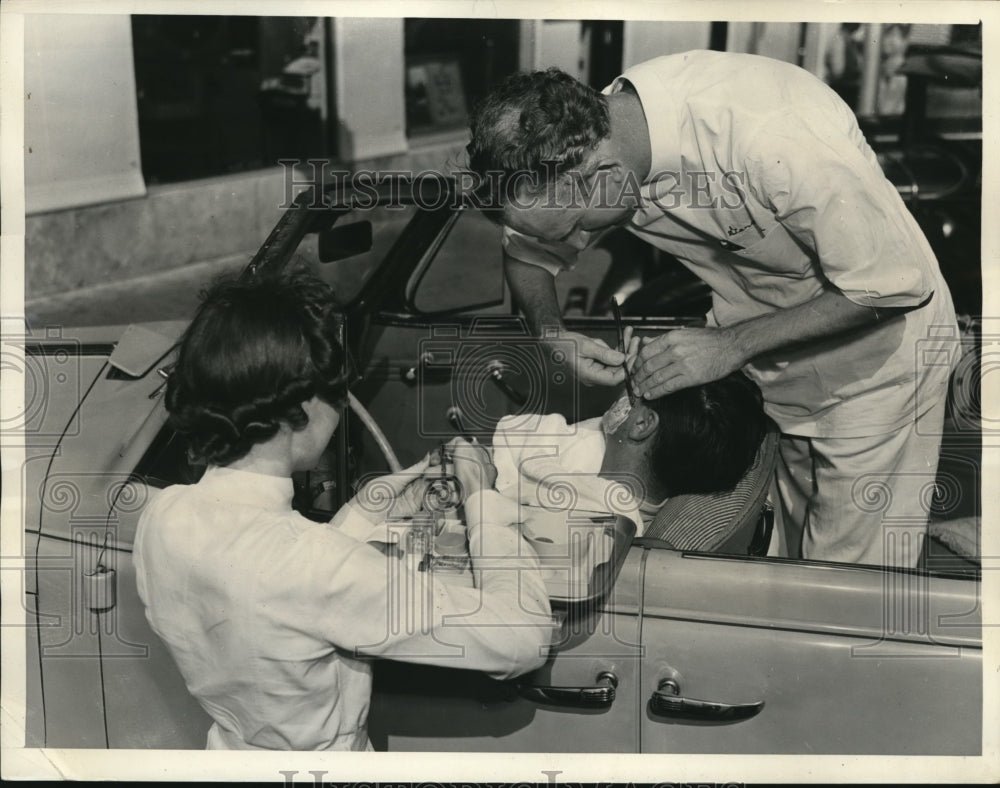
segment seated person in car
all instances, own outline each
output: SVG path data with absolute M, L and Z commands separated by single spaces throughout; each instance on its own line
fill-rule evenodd
M 173 427 L 189 437 L 191 453 L 209 464 L 200 482 L 164 488 L 147 506 L 138 525 L 134 554 L 138 590 L 151 626 L 168 647 L 191 693 L 214 720 L 206 745 L 213 749 L 370 750 L 367 728 L 374 656 L 479 670 L 501 679 L 527 672 L 543 664 L 552 631 L 550 606 L 536 557 L 516 530 L 517 505 L 492 490 L 495 473 L 485 449 L 459 440 L 451 444 L 455 473 L 465 490 L 471 559 L 478 587 L 442 583 L 406 561 L 392 561 L 357 537 L 378 514 L 362 504 L 380 494 L 366 488 L 329 523 L 315 523 L 292 510 L 292 472 L 314 467 L 337 427 L 347 384 L 330 288 L 314 277 L 298 274 L 249 282 L 223 281 L 211 287 L 182 341 L 177 362 L 168 382 L 166 404 Z M 379 490 L 393 498 L 401 511 L 419 506 L 426 459 L 406 472 L 378 478 Z
M 767 428 L 761 394 L 755 383 L 738 371 L 720 380 L 674 392 L 654 400 L 638 399 L 633 405 L 623 396 L 603 416 L 569 424 L 561 414 L 506 416 L 498 422 L 493 440 L 493 461 L 498 473 L 496 488 L 501 495 L 529 505 L 553 509 L 573 509 L 621 514 L 635 521 L 640 536 L 667 498 L 686 493 L 709 493 L 731 489 L 750 468 Z

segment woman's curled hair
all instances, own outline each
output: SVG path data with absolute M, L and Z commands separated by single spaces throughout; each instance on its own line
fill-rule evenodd
M 243 282 L 232 276 L 216 280 L 204 293 L 195 317 L 182 338 L 177 362 L 168 379 L 165 402 L 173 429 L 188 436 L 190 456 L 210 464 L 226 465 L 245 456 L 253 446 L 274 436 L 284 422 L 295 430 L 302 429 L 309 420 L 301 404 L 315 396 L 333 404 L 346 394 L 344 354 L 338 340 L 339 314 L 335 311 L 333 293 L 326 283 L 306 271 Z

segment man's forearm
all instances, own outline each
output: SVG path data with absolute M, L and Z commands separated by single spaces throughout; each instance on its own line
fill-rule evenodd
M 857 331 L 896 317 L 926 304 L 930 299 L 911 307 L 876 308 L 858 305 L 836 290 L 829 290 L 809 302 L 720 328 L 696 328 L 668 331 L 645 344 L 633 369 L 634 384 L 645 399 L 655 399 L 681 389 L 721 379 L 759 357 L 787 348 L 804 346 Z
M 536 336 L 540 336 L 546 327 L 562 328 L 563 324 L 555 290 L 554 277 L 546 270 L 538 266 L 528 264 L 505 256 L 504 261 L 505 276 L 510 287 L 515 303 L 524 313 L 531 331 Z
M 839 292 L 831 290 L 804 304 L 757 317 L 726 328 L 744 361 L 748 362 L 757 357 L 779 349 L 823 339 L 890 319 L 923 306 L 929 299 L 918 305 L 910 307 L 888 307 L 876 308 L 857 304 Z

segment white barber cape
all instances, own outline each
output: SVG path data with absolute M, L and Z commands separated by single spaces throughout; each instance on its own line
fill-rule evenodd
M 493 461 L 498 473 L 496 488 L 501 495 L 527 505 L 550 509 L 606 512 L 626 516 L 636 524 L 636 536 L 641 536 L 647 523 L 653 518 L 661 505 L 638 501 L 621 481 L 598 476 L 605 451 L 605 438 L 600 425 L 600 417 L 571 424 L 560 414 L 538 415 L 528 414 L 505 417 L 498 422 L 493 439 Z

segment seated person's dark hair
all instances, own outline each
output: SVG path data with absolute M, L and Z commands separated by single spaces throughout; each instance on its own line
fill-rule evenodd
M 709 493 L 732 489 L 751 466 L 767 429 L 767 418 L 763 410 L 762 396 L 758 386 L 741 372 L 736 372 L 720 380 L 674 392 L 647 403 L 659 415 L 659 426 L 651 456 L 652 469 L 670 497 L 686 493 Z
M 242 282 L 231 276 L 218 280 L 207 289 L 195 316 L 182 339 L 177 363 L 168 380 L 165 402 L 173 428 L 187 436 L 191 457 L 221 466 L 244 457 L 255 444 L 273 438 L 283 422 L 298 431 L 309 421 L 300 404 L 316 396 L 333 405 L 347 393 L 343 351 L 337 340 L 338 317 L 331 288 L 320 279 L 303 271 L 280 276 Z
M 563 172 L 579 166 L 588 152 L 611 132 L 607 100 L 603 95 L 556 68 L 543 71 L 513 74 L 504 80 L 475 107 L 470 123 L 471 141 L 466 148 L 469 170 L 480 179 L 477 194 L 480 208 L 500 210 L 512 197 L 518 182 L 511 177 L 516 173 L 528 173 L 532 177 L 527 179 L 534 187 L 544 186 L 550 174 Z

